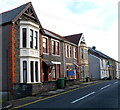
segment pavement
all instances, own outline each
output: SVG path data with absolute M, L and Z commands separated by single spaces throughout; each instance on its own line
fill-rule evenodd
M 48 97 L 58 94 L 68 91 L 73 90 L 77 88 L 83 87 L 89 85 L 95 84 L 96 83 L 103 82 L 106 80 L 101 80 L 97 81 L 87 82 L 82 83 L 79 85 L 75 85 L 63 88 L 64 89 L 59 89 L 52 91 L 45 92 L 34 96 L 30 96 L 18 99 L 10 101 L 9 103 L 11 103 L 13 105 L 12 108 L 23 105 L 24 104 L 30 103 L 35 101 L 38 100 Z

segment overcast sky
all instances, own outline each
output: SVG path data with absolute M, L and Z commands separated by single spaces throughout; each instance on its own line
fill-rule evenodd
M 54 32 L 63 36 L 81 33 L 83 33 L 88 47 L 96 46 L 96 49 L 104 53 L 117 60 L 118 60 L 118 0 L 31 0 L 31 1 L 36 12 L 43 27 Z M 31 2 L 28 0 L 0 0 L 0 13 L 14 8 L 27 2 Z

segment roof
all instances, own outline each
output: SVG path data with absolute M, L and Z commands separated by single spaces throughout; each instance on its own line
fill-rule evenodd
M 77 45 L 69 41 L 69 40 L 62 36 L 51 31 L 46 29 L 43 29 L 44 33 L 44 35 L 49 36 L 56 39 L 69 43 L 72 45 L 77 46 Z
M 97 50 L 90 47 L 88 47 L 88 52 L 99 57 L 101 57 L 106 59 L 110 58 L 110 57 L 106 55 L 99 51 L 97 51 Z
M 4 12 L 0 14 L 0 15 L 2 18 L 2 23 L 0 23 L 1 24 L 7 23 L 12 21 L 19 13 L 20 15 L 20 12 L 31 2 L 27 3 L 16 8 L 9 11 Z
M 77 45 L 78 45 L 81 37 L 83 33 L 79 33 L 81 34 L 77 34 L 66 36 L 63 37 L 65 38 L 69 41 Z
M 44 30 L 44 34 L 47 36 L 49 36 L 56 39 L 63 41 L 62 37 L 59 36 L 61 35 L 58 35 L 46 29 L 42 29 Z
M 40 25 L 40 23 L 37 16 L 31 3 L 32 2 L 28 2 L 28 3 L 22 5 L 18 7 L 8 11 L 4 12 L 0 14 L 0 18 L 2 18 L 1 22 L 0 23 L 1 24 L 10 23 L 8 22 L 13 22 L 17 21 L 20 16 L 31 6 L 37 21 L 37 23 L 39 23 Z

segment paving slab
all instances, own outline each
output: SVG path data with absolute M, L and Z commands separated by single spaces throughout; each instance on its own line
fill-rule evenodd
M 59 92 L 55 91 L 50 91 L 47 93 L 51 94 L 55 94 Z
M 66 90 L 62 89 L 58 89 L 55 91 L 60 92 L 64 92 Z
M 80 87 L 80 85 L 75 85 L 72 87 Z

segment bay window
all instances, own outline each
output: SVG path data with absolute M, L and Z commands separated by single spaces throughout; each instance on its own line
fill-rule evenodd
M 20 72 L 20 82 L 23 83 L 36 83 L 40 82 L 40 67 L 39 69 L 40 65 L 39 67 L 40 63 L 38 59 L 34 60 L 34 59 L 21 58 L 20 61 L 20 69 L 21 67 Z

